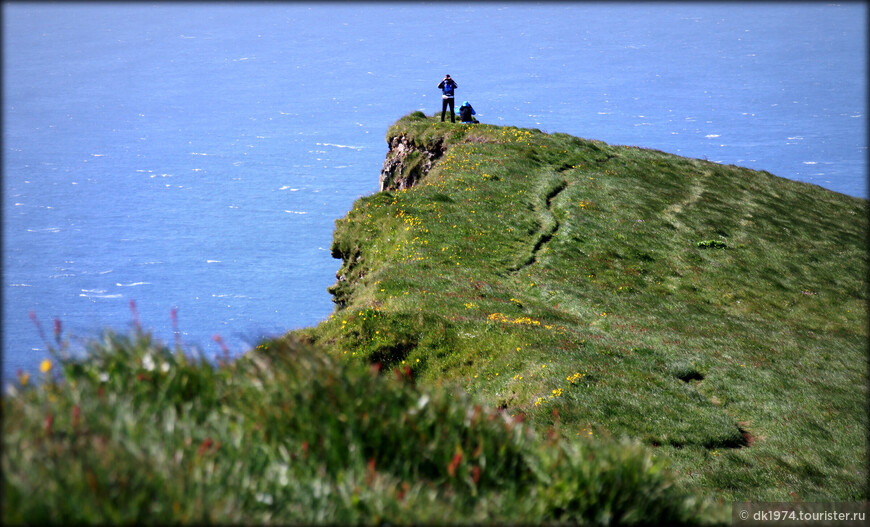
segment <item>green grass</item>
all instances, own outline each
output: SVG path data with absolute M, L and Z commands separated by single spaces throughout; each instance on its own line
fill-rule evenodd
M 386 135 L 441 154 L 427 174 L 421 174 L 422 154 L 411 155 L 402 175 L 423 176 L 412 188 L 362 197 L 336 226 L 331 253 L 344 261 L 331 292 L 338 306 L 326 322 L 262 344 L 238 360 L 214 366 L 193 352 L 164 345 L 138 329 L 128 336 L 107 332 L 83 358 L 67 358 L 61 338 L 51 372 L 20 378 L 3 399 L 3 519 L 5 523 L 552 523 L 726 523 L 729 501 L 852 501 L 867 500 L 867 201 L 755 171 L 636 148 L 512 127 L 442 123 L 418 112 L 400 119 Z
M 297 332 L 350 360 L 410 365 L 424 384 L 456 383 L 487 404 L 527 418 L 541 431 L 553 425 L 553 410 L 559 410 L 562 436 L 628 437 L 644 442 L 674 463 L 684 489 L 710 491 L 725 500 L 859 500 L 867 498 L 867 201 L 740 167 L 726 166 L 635 147 L 613 146 L 568 135 L 489 125 L 462 126 L 443 124 L 418 112 L 399 120 L 387 133 L 387 143 L 399 135 L 420 148 L 448 147 L 422 181 L 408 190 L 381 192 L 358 200 L 346 217 L 337 221 L 332 254 L 345 260 L 333 291 L 340 308 L 326 323 Z
M 402 369 L 379 371 L 356 362 L 338 361 L 310 346 L 286 339 L 264 342 L 242 358 L 216 367 L 190 353 L 154 342 L 148 333 L 108 334 L 93 343 L 87 359 L 63 359 L 37 381 L 22 378 L 3 404 L 4 524 L 132 523 L 333 524 L 525 522 L 643 523 L 653 517 L 678 524 L 724 523 L 727 510 L 678 490 L 664 464 L 637 444 L 539 438 L 525 423 L 476 402 L 459 390 L 420 386 Z

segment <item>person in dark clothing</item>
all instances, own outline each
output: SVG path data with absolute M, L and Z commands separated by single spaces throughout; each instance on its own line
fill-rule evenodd
M 449 104 L 450 112 L 451 122 L 455 123 L 454 106 L 454 91 L 458 86 L 448 73 L 443 80 L 436 86 L 443 91 L 442 100 L 442 108 L 441 121 L 444 122 L 446 110 Z
M 476 112 L 467 100 L 462 105 L 459 109 L 459 113 L 462 124 L 473 124 L 479 122 L 472 116 L 476 115 Z

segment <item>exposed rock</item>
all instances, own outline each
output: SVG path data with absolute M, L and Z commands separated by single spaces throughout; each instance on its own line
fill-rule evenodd
M 429 171 L 438 159 L 444 154 L 446 147 L 441 141 L 431 146 L 417 145 L 403 134 L 392 137 L 389 142 L 390 147 L 379 177 L 379 191 L 392 190 L 401 190 L 409 188 L 418 183 Z
M 334 241 L 331 248 L 331 253 L 333 258 L 342 259 L 342 265 L 336 274 L 337 282 L 326 289 L 333 297 L 333 302 L 341 307 L 345 306 L 350 297 L 353 286 L 367 274 L 367 268 L 363 265 L 364 259 L 361 254 L 361 248 L 357 245 L 350 247 L 344 247 L 340 244 Z

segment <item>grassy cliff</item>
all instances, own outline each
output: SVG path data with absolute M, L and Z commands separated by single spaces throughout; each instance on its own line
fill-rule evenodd
M 390 147 L 381 177 L 382 191 L 361 199 L 337 222 L 332 251 L 343 263 L 332 291 L 338 308 L 328 321 L 258 345 L 239 360 L 211 363 L 190 350 L 156 341 L 136 324 L 129 336 L 112 332 L 88 343 L 89 354 L 72 356 L 58 320 L 49 346 L 55 355 L 36 375 L 21 374 L 3 396 L 3 523 L 104 523 L 455 524 L 459 523 L 726 524 L 730 501 L 855 501 L 867 499 L 867 323 L 866 258 L 867 202 L 752 170 L 533 130 L 483 125 L 452 125 L 415 113 L 400 119 L 386 134 Z
M 332 252 L 344 262 L 332 291 L 340 307 L 328 321 L 298 333 L 350 360 L 410 367 L 421 383 L 453 383 L 509 415 L 526 417 L 542 433 L 554 426 L 562 436 L 629 437 L 647 444 L 661 457 L 670 458 L 683 486 L 708 490 L 727 500 L 858 500 L 867 498 L 867 201 L 757 171 L 638 148 L 513 127 L 445 125 L 418 112 L 399 120 L 387 133 L 392 148 L 382 178 L 385 190 L 357 201 L 346 217 L 337 221 Z

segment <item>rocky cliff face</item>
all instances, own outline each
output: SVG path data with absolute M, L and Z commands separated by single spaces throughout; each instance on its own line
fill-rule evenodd
M 425 176 L 435 163 L 446 151 L 446 146 L 442 141 L 432 145 L 420 145 L 416 144 L 403 134 L 392 137 L 389 142 L 390 148 L 387 154 L 379 179 L 379 191 L 392 190 L 403 190 L 416 184 Z

